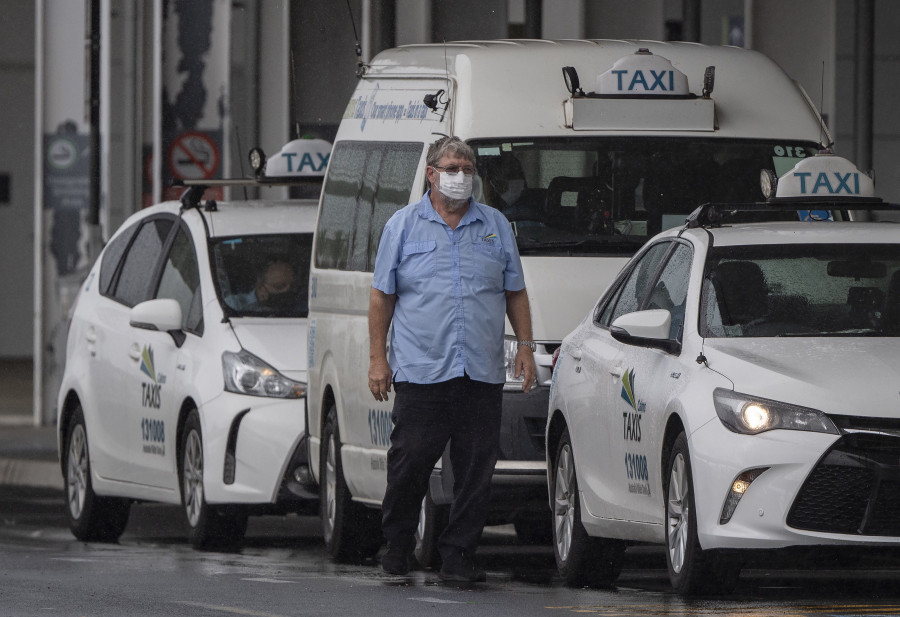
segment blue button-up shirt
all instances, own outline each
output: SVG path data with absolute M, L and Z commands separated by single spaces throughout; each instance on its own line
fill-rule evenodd
M 505 383 L 504 340 L 506 305 L 505 292 L 524 290 L 525 284 L 521 262 L 510 223 L 498 210 L 470 199 L 468 208 L 456 229 L 451 229 L 433 207 L 428 191 L 421 200 L 396 212 L 385 225 L 375 261 L 373 287 L 387 294 L 396 294 L 389 361 L 396 380 L 422 384 L 437 383 L 467 374 L 472 379 L 489 383 Z

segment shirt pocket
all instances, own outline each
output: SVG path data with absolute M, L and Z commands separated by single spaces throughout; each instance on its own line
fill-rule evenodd
M 493 284 L 503 285 L 503 276 L 506 265 L 505 254 L 500 243 L 477 242 L 473 244 L 473 254 L 475 262 L 475 269 L 477 276 Z
M 404 243 L 402 249 L 402 256 L 397 271 L 398 276 L 410 279 L 420 279 L 434 277 L 436 273 L 436 240 L 427 240 L 425 241 L 413 241 Z

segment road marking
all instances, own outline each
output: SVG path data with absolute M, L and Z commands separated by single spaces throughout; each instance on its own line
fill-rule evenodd
M 244 615 L 252 617 L 287 617 L 279 614 L 268 613 L 232 607 L 188 601 L 180 601 L 176 603 L 188 606 L 232 614 Z
M 427 602 L 431 603 L 444 604 L 451 604 L 455 603 L 464 604 L 465 602 L 460 601 L 437 598 L 431 597 L 423 597 L 419 598 L 409 598 L 409 600 L 414 601 Z

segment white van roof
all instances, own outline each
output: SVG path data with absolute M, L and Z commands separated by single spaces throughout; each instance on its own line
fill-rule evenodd
M 619 60 L 643 48 L 670 61 L 674 68 L 687 75 L 689 92 L 701 96 L 706 68 L 715 65 L 715 81 L 711 98 L 715 101 L 716 131 L 707 131 L 706 136 L 819 141 L 827 140 L 819 115 L 801 87 L 773 61 L 762 53 L 735 47 L 710 46 L 693 43 L 634 40 L 491 40 L 409 45 L 382 51 L 369 64 L 363 79 L 450 79 L 454 84 L 452 105 L 456 107 L 453 132 L 463 138 L 559 135 L 567 131 L 562 103 L 570 97 L 561 68 L 569 65 L 577 70 L 583 89 L 590 90 L 598 75 L 607 71 Z M 698 134 L 690 131 L 675 131 L 668 134 Z M 641 134 L 640 129 L 616 134 Z M 482 95 L 488 100 L 475 102 Z

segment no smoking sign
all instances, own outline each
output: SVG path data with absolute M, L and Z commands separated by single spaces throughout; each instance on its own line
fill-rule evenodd
M 217 144 L 210 136 L 197 132 L 190 132 L 179 135 L 173 142 L 169 150 L 168 159 L 169 168 L 173 176 L 180 179 L 210 179 L 216 174 L 219 164 L 219 152 Z

